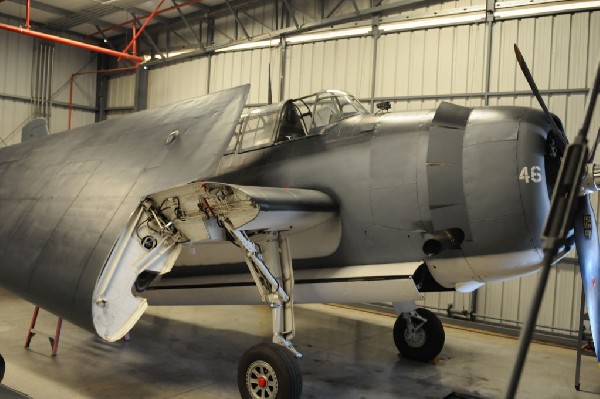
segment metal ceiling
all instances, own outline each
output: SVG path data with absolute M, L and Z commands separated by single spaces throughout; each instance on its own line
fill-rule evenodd
M 155 8 L 160 1 L 135 0 L 31 0 L 31 19 L 33 23 L 49 31 L 75 33 L 86 35 L 90 35 L 98 31 L 113 28 L 104 33 L 109 37 L 131 31 L 130 27 L 118 26 L 125 21 L 131 20 L 133 15 L 141 17 L 149 15 Z M 166 0 L 160 10 L 172 8 L 155 16 L 148 26 L 164 23 L 169 23 L 180 16 L 178 9 L 184 14 L 200 11 L 206 12 L 213 7 L 226 3 L 222 0 Z M 19 20 L 25 18 L 27 0 L 5 0 L 0 2 L 0 16 L 9 17 Z
M 139 54 L 152 54 L 164 60 L 164 55 L 182 48 L 206 52 L 238 41 L 261 40 L 262 36 L 275 37 L 348 23 L 360 20 L 366 20 L 409 9 L 426 0 L 372 0 L 368 1 L 348 0 L 316 0 L 313 5 L 318 10 L 315 15 L 307 19 L 297 19 L 299 11 L 298 4 L 292 4 L 291 0 L 0 0 L 0 18 L 14 26 L 25 26 L 27 3 L 31 5 L 30 19 L 33 30 L 52 34 L 56 36 L 75 35 L 80 39 L 116 50 L 131 46 L 131 39 L 137 30 Z M 252 9 L 272 6 L 274 21 L 271 27 L 253 16 Z M 235 24 L 235 29 L 225 32 L 222 25 L 214 22 L 226 16 Z M 261 32 L 253 34 L 246 29 L 248 24 L 241 19 L 262 25 Z M 169 45 L 169 33 L 172 37 L 184 44 L 176 48 Z M 443 2 L 443 0 L 427 0 L 428 4 Z M 215 39 L 215 32 L 219 33 L 219 40 Z

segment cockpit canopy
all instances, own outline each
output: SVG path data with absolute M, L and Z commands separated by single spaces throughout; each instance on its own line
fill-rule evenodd
M 236 128 L 236 134 L 230 143 L 227 152 L 242 152 L 271 145 L 280 142 L 298 139 L 322 133 L 326 127 L 348 118 L 369 112 L 351 95 L 341 90 L 327 90 L 296 99 L 287 100 L 277 104 L 264 106 L 243 114 Z

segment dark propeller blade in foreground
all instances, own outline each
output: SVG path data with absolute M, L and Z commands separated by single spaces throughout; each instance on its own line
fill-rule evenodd
M 540 93 L 538 88 L 517 44 L 514 44 L 514 49 L 518 63 L 523 74 L 529 85 L 531 90 L 548 119 L 555 136 L 557 139 L 562 154 L 568 143 L 566 136 L 562 130 L 557 126 L 555 121 L 548 109 Z
M 600 267 L 598 260 L 600 250 L 599 246 L 596 220 L 590 205 L 589 194 L 582 186 L 583 175 L 586 170 L 585 164 L 594 158 L 594 152 L 588 158 L 588 145 L 587 136 L 600 87 L 600 63 L 598 63 L 595 80 L 588 99 L 588 105 L 582 126 L 574 142 L 567 147 L 554 190 L 549 213 L 543 235 L 544 243 L 544 258 L 538 284 L 527 320 L 521 331 L 518 354 L 505 397 L 512 399 L 516 393 L 544 293 L 550 269 L 559 248 L 564 243 L 570 230 L 575 228 L 575 238 L 593 337 L 596 343 L 600 342 L 600 316 L 598 312 L 600 307 L 598 290 Z M 549 118 L 550 123 L 557 137 L 564 137 L 564 134 L 560 135 L 555 123 L 544 103 L 526 64 L 516 44 L 514 45 L 517 59 L 534 94 Z M 593 189 L 590 191 L 598 191 L 597 185 L 592 174 Z M 593 174 L 594 168 L 590 166 L 586 172 Z M 585 192 L 582 198 L 577 198 Z
M 600 338 L 600 272 L 598 265 L 600 260 L 600 248 L 598 238 L 598 230 L 589 195 L 579 198 L 577 212 L 575 218 L 575 239 L 578 256 L 578 260 L 581 270 L 581 275 L 584 287 L 587 308 L 593 337 Z M 599 345 L 595 345 L 595 352 L 599 363 L 600 361 L 600 349 Z

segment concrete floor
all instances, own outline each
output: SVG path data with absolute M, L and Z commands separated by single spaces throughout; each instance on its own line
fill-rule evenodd
M 91 334 L 69 324 L 64 324 L 58 357 L 51 358 L 49 341 L 41 335 L 35 337 L 29 350 L 24 349 L 23 345 L 33 306 L 4 291 L 0 291 L 0 350 L 7 360 L 7 371 L 3 383 L 35 398 L 195 398 L 210 399 L 239 397 L 236 382 L 237 362 L 242 353 L 253 344 L 267 340 L 270 335 L 270 313 L 266 307 L 197 307 L 151 308 L 134 329 L 131 342 L 105 343 Z M 417 363 L 398 357 L 391 336 L 394 317 L 325 305 L 297 306 L 297 348 L 305 355 L 301 365 L 304 375 L 303 398 L 441 398 L 456 390 L 492 399 L 502 396 L 514 359 L 517 340 L 446 326 L 446 345 L 437 365 Z M 575 351 L 563 348 L 533 344 L 518 398 L 599 398 L 593 394 L 573 389 Z M 585 357 L 582 369 L 582 390 L 600 393 L 600 371 L 591 357 Z M 52 333 L 57 318 L 42 312 L 38 329 Z

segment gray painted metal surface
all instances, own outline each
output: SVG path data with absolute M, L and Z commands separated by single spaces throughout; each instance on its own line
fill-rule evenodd
M 548 201 L 548 187 L 545 179 L 520 183 L 519 173 L 525 168 L 543 164 L 547 126 L 542 114 L 532 109 L 512 107 L 470 109 L 443 105 L 436 112 L 426 111 L 386 114 L 382 116 L 358 115 L 326 127 L 322 134 L 276 143 L 265 148 L 234 153 L 223 158 L 216 176 L 209 179 L 236 184 L 309 188 L 326 192 L 339 203 L 342 234 L 339 247 L 332 255 L 316 258 L 301 250 L 294 251 L 295 243 L 302 235 L 289 234 L 296 269 L 328 269 L 358 265 L 424 261 L 438 283 L 450 288 L 459 288 L 470 280 L 493 281 L 531 272 L 539 261 L 539 237 Z M 432 215 L 440 203 L 429 197 L 431 183 L 452 189 L 452 183 L 462 188 L 466 213 L 464 222 L 472 234 L 458 250 L 452 250 L 430 259 L 425 258 L 421 250 L 424 240 L 436 231 Z M 427 174 L 429 147 L 433 145 L 432 132 L 439 131 L 440 120 L 464 134 L 440 136 L 446 148 L 454 147 L 460 155 L 454 158 L 464 166 L 447 175 L 446 181 L 432 182 Z M 203 265 L 216 263 L 214 252 L 227 252 L 227 248 L 199 247 L 192 254 L 188 253 L 173 273 L 172 277 L 208 278 L 238 270 L 233 266 L 206 269 Z M 219 259 L 218 263 L 233 263 L 241 261 L 240 255 L 230 251 L 231 256 Z M 187 305 L 195 301 L 182 292 L 180 297 Z M 163 281 L 166 285 L 171 275 L 166 275 Z M 170 304 L 177 303 L 171 296 Z
M 48 126 L 46 118 L 36 118 L 24 126 L 22 130 L 21 141 L 22 143 L 27 141 L 45 137 L 48 136 Z
M 31 301 L 84 327 L 91 328 L 91 294 L 101 269 L 126 221 L 145 195 L 213 174 L 241 112 L 248 90 L 246 86 L 121 118 L 118 122 L 110 120 L 85 128 L 6 148 L 0 150 L 0 214 L 4 222 L 0 235 L 6 244 L 0 251 L 3 261 L 0 267 L 3 285 Z M 165 141 L 176 130 L 179 136 L 170 145 Z

